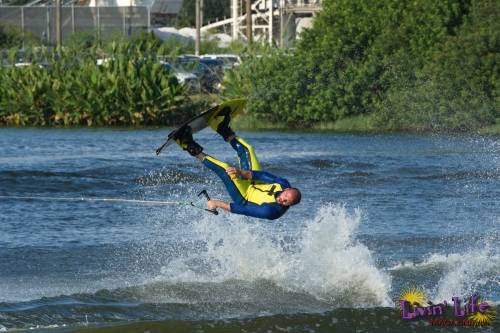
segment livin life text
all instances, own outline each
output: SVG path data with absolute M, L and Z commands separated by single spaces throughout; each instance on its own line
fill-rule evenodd
M 487 302 L 483 301 L 479 303 L 477 294 L 473 294 L 462 307 L 460 297 L 452 297 L 452 304 L 449 304 L 446 300 L 438 304 L 431 304 L 428 306 L 423 306 L 411 305 L 410 302 L 404 300 L 400 300 L 400 304 L 402 312 L 402 318 L 408 320 L 420 317 L 442 316 L 444 314 L 446 307 L 451 306 L 453 307 L 453 314 L 457 317 L 464 317 L 477 312 L 485 313 L 491 307 Z

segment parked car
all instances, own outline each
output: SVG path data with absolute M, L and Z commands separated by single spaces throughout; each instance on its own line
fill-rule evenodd
M 199 93 L 201 90 L 201 86 L 199 78 L 194 74 L 188 71 L 183 70 L 182 68 L 178 68 L 173 66 L 169 63 L 165 61 L 160 61 L 164 68 L 175 75 L 180 85 L 182 85 L 186 88 L 189 93 Z
M 39 54 L 26 52 L 26 51 L 21 49 L 21 50 L 16 51 L 14 55 L 9 54 L 8 50 L 0 50 L 0 66 L 5 67 L 25 68 L 26 67 L 36 66 L 40 68 L 49 68 L 49 63 Z M 14 59 L 14 63 L 9 62 Z M 13 59 L 10 58 L 13 56 Z
M 202 90 L 211 93 L 215 93 L 219 92 L 221 85 L 222 77 L 208 66 L 195 57 L 189 56 L 178 56 L 173 64 L 174 68 L 184 71 L 193 73 L 199 78 Z
M 242 61 L 240 56 L 236 54 L 205 54 L 200 57 L 200 59 L 217 59 L 222 60 L 224 64 L 223 67 L 225 70 L 234 68 L 240 66 Z
M 218 75 L 219 79 L 219 81 L 222 81 L 224 76 L 224 62 L 220 59 L 219 59 L 200 58 L 200 62 L 209 67 L 212 71 Z
M 114 61 L 114 57 L 107 57 L 103 58 L 99 58 L 96 60 L 96 64 L 97 66 L 101 66 L 106 65 L 113 61 Z
M 34 66 L 38 66 L 40 68 L 44 68 L 44 66 L 40 64 L 36 64 L 29 62 L 16 62 L 14 65 L 14 67 L 19 68 L 29 67 Z

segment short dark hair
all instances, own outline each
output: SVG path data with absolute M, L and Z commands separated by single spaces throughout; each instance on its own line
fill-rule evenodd
M 301 193 L 299 189 L 294 187 L 290 187 L 290 189 L 295 191 L 297 195 L 297 197 L 296 202 L 291 205 L 294 205 L 299 204 L 301 201 Z

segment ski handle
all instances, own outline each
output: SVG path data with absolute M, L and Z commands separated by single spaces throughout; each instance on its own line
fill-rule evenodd
M 161 146 L 156 149 L 156 155 L 158 156 L 165 147 L 169 142 L 169 141 L 178 131 L 178 130 L 173 133 L 170 133 L 167 138 L 167 139 Z
M 209 195 L 208 194 L 206 190 L 202 190 L 198 195 L 199 198 L 202 194 L 205 197 L 207 201 L 211 200 Z M 219 213 L 216 209 L 210 210 L 212 209 L 204 209 L 207 211 L 215 215 L 218 215 Z
M 159 155 L 163 149 L 167 144 L 168 141 L 166 141 L 166 142 L 162 144 L 159 148 L 156 149 L 156 155 Z

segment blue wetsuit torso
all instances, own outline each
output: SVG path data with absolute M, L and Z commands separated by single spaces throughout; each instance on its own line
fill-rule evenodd
M 283 206 L 276 202 L 276 198 L 283 190 L 292 187 L 286 179 L 272 175 L 273 174 L 263 171 L 252 171 L 252 181 L 256 181 L 259 184 L 270 184 L 271 188 L 268 190 L 259 190 L 258 185 L 253 187 L 258 191 L 263 192 L 261 195 L 268 196 L 267 202 L 253 202 L 251 195 L 245 203 L 236 203 L 234 202 L 230 204 L 230 209 L 232 213 L 273 220 L 282 216 L 288 209 L 288 207 Z M 274 191 L 275 187 L 279 187 L 280 191 Z

